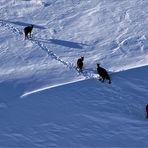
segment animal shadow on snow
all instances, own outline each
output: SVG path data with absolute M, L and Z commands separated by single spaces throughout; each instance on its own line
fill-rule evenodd
M 64 46 L 70 48 L 84 49 L 83 48 L 83 46 L 88 46 L 88 45 L 81 43 L 74 42 L 70 41 L 68 41 L 57 39 L 44 39 L 33 37 L 32 40 L 44 43 L 53 44 Z M 24 26 L 25 27 L 31 25 L 35 26 L 34 27 L 34 28 L 41 29 L 46 29 L 46 27 L 38 25 L 31 23 L 29 23 L 18 21 L 4 20 L 0 19 L 0 23 L 12 24 L 20 26 Z
M 28 26 L 32 24 L 34 27 L 34 28 L 41 29 L 47 29 L 43 26 L 38 25 L 31 23 L 27 23 L 19 21 L 15 21 L 5 20 L 1 20 L 0 18 L 0 22 L 3 22 L 8 24 L 12 24 L 20 26 Z
M 84 49 L 83 48 L 83 46 L 88 46 L 86 44 L 80 43 L 69 41 L 62 40 L 58 39 L 51 39 L 47 40 L 49 39 L 45 39 L 37 38 L 36 37 L 32 39 L 32 40 L 44 43 L 50 44 L 54 44 L 64 46 L 70 48 Z

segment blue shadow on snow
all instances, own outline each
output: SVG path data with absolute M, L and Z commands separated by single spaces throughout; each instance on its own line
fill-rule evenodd
M 18 21 L 14 21 L 4 20 L 0 20 L 0 22 L 8 23 L 17 25 L 21 26 L 25 26 L 23 27 L 28 26 L 31 24 L 35 25 L 34 26 L 34 28 L 43 29 L 47 29 L 43 26 L 38 25 L 31 23 L 27 23 Z

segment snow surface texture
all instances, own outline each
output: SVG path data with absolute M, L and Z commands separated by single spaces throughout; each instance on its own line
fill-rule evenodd
M 0 147 L 61 147 L 86 147 L 148 147 L 148 121 L 145 117 L 145 107 L 148 102 L 148 32 L 147 34 L 148 26 L 148 0 L 125 0 L 121 1 L 113 0 L 33 0 L 1 0 L 0 4 L 0 103 Z M 96 63 L 99 63 L 109 71 L 112 80 L 112 84 L 104 83 L 99 82 L 96 72 Z M 29 40 L 24 40 L 23 28 L 29 24 L 34 24 L 33 37 Z M 77 59 L 84 55 L 84 64 L 85 70 L 82 74 L 77 72 L 75 68 Z

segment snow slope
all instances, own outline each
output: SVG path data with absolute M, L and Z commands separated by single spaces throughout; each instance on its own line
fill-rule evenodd
M 148 87 L 147 83 L 148 63 L 148 36 L 147 32 L 148 14 L 147 9 L 148 1 L 144 0 L 119 1 L 113 0 L 109 1 L 105 0 L 66 0 L 20 0 L 10 0 L 8 1 L 2 0 L 0 7 L 0 86 L 0 147 L 108 147 L 112 146 L 117 147 L 148 147 L 147 136 L 148 136 L 147 123 L 145 116 L 145 106 L 148 102 Z M 110 72 L 112 80 L 112 84 L 102 83 L 97 80 L 96 67 L 97 61 Z M 31 40 L 24 40 L 23 28 L 30 24 L 34 24 L 33 37 Z M 75 69 L 76 60 L 81 56 L 85 57 L 84 63 L 85 71 L 83 74 L 79 74 Z
M 1 101 L 0 107 L 1 111 L 0 114 L 1 118 L 0 127 L 1 134 L 0 135 L 0 145 L 3 147 L 73 147 L 108 147 L 112 146 L 117 147 L 143 147 L 148 145 L 147 140 L 148 132 L 147 125 L 147 121 L 145 118 L 145 109 L 144 107 L 147 102 L 146 98 L 148 94 L 147 89 L 147 83 L 148 79 L 145 72 L 148 71 L 148 66 L 134 69 L 114 74 L 116 78 L 111 85 L 107 84 L 103 84 L 93 79 L 65 85 L 36 93 L 20 98 L 20 96 L 24 90 L 24 84 L 17 84 L 13 81 L 8 83 L 1 83 L 0 88 L 1 92 L 4 92 L 0 95 Z

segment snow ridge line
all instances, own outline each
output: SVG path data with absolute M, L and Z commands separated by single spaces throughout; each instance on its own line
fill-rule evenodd
M 40 48 L 46 52 L 47 52 L 48 55 L 54 59 L 58 61 L 69 68 L 69 69 L 73 69 L 77 71 L 76 68 L 73 63 L 67 62 L 63 60 L 58 56 L 51 50 L 48 49 L 44 44 L 39 41 L 38 41 L 31 39 L 31 41 L 40 47 Z M 7 28 L 9 30 L 10 30 L 15 34 L 23 35 L 23 32 L 21 31 L 17 28 L 12 25 L 9 24 L 1 20 L 0 24 L 1 23 L 0 27 L 1 26 Z M 94 79 L 98 78 L 98 75 L 97 77 L 95 73 L 94 75 L 94 72 L 89 70 L 85 70 L 81 73 L 78 74 L 82 75 L 87 79 L 89 79 L 94 78 Z

